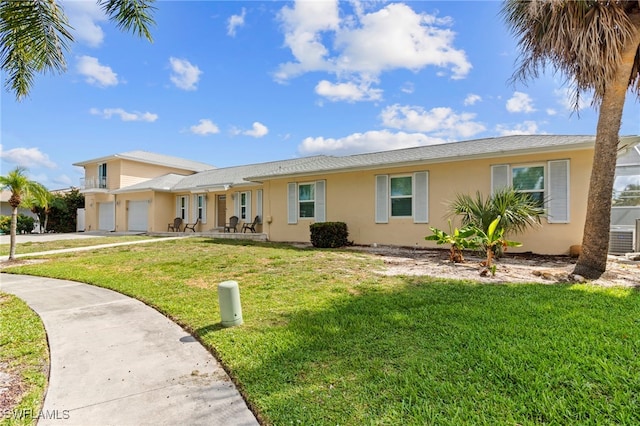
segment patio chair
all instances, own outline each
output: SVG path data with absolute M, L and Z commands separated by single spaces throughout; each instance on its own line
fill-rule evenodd
M 168 224 L 168 231 L 180 232 L 180 229 L 183 221 L 182 218 L 178 217 L 176 217 L 173 222 Z
M 186 232 L 187 229 L 191 229 L 194 232 L 196 232 L 195 229 L 199 222 L 199 218 L 197 218 L 196 222 L 192 224 L 185 224 L 184 232 Z
M 257 233 L 255 227 L 259 224 L 260 218 L 260 216 L 255 216 L 255 217 L 252 223 L 244 223 L 241 230 L 244 234 L 247 231 L 245 230 L 249 230 L 253 233 Z
M 233 228 L 233 232 L 237 232 L 237 226 L 239 218 L 236 216 L 231 216 L 230 219 L 229 223 L 227 223 L 224 227 L 223 233 L 224 232 L 230 232 Z

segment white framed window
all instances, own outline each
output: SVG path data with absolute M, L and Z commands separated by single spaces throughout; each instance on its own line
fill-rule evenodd
M 392 176 L 389 178 L 390 188 L 390 207 L 391 217 L 412 217 L 413 209 L 413 194 L 412 175 L 406 176 Z
M 103 163 L 98 165 L 98 183 L 97 187 L 102 189 L 106 189 L 107 187 L 107 163 Z
M 511 180 L 513 188 L 517 191 L 522 193 L 526 193 L 541 206 L 544 206 L 545 194 L 546 189 L 545 180 L 545 169 L 544 165 L 519 165 L 511 167 Z
M 244 192 L 237 192 L 233 194 L 234 204 L 234 215 L 238 217 L 240 220 L 247 221 L 251 221 L 251 191 Z
M 518 191 L 528 193 L 546 209 L 548 223 L 570 223 L 570 160 L 562 160 L 553 160 L 542 163 L 517 165 L 504 164 L 491 166 L 491 178 L 492 192 L 502 188 L 511 186 Z
M 189 196 L 184 195 L 186 196 L 177 196 L 176 199 L 176 217 L 181 217 L 184 221 L 188 221 L 188 210 Z
M 406 175 L 377 175 L 375 178 L 376 192 L 375 203 L 375 223 L 388 223 L 389 218 L 413 218 L 414 223 L 428 223 L 428 172 L 424 171 Z
M 325 195 L 326 181 L 322 180 L 321 181 L 297 183 L 288 183 L 288 223 L 293 224 L 297 223 L 299 219 L 313 219 L 317 222 L 325 222 Z
M 194 223 L 195 219 L 199 219 L 202 224 L 206 223 L 206 204 L 207 198 L 205 194 L 197 194 L 194 201 L 195 203 L 195 214 Z

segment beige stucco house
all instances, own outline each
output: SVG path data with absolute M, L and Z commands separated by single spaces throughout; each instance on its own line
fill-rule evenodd
M 140 152 L 122 154 L 76 163 L 86 169 L 85 188 L 86 230 L 166 232 L 174 217 L 181 217 L 187 223 L 196 223 L 196 232 L 218 232 L 234 214 L 246 223 L 260 215 L 261 223 L 257 229 L 271 241 L 309 242 L 309 224 L 322 221 L 341 221 L 347 223 L 350 239 L 356 244 L 381 244 L 424 247 L 434 245 L 423 238 L 430 233 L 429 226 L 447 229 L 447 206 L 457 193 L 488 194 L 497 188 L 513 185 L 514 179 L 525 174 L 530 178 L 519 181 L 520 189 L 546 201 L 547 216 L 541 226 L 517 237 L 524 245 L 518 250 L 546 254 L 568 254 L 569 246 L 581 243 L 595 138 L 591 136 L 532 135 L 499 137 L 340 157 L 318 156 L 224 168 L 218 168 L 175 158 Z M 620 154 L 640 143 L 640 137 L 621 137 Z

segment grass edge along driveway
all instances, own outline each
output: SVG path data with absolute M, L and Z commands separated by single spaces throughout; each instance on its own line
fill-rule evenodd
M 57 256 L 49 262 L 12 268 L 12 272 L 75 280 L 114 289 L 152 305 L 197 336 L 223 362 L 251 406 L 264 424 L 619 424 L 640 424 L 640 377 L 640 297 L 637 290 L 576 285 L 492 285 L 417 277 L 388 277 L 374 273 L 384 266 L 371 255 L 340 251 L 298 249 L 285 245 L 194 238 Z M 216 284 L 230 279 L 239 281 L 245 325 L 225 329 L 220 325 Z

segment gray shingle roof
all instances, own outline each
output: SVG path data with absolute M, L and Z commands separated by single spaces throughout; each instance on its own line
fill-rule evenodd
M 325 172 L 334 172 L 355 169 L 372 169 L 406 165 L 414 163 L 435 163 L 468 158 L 478 158 L 520 154 L 531 152 L 559 151 L 594 146 L 595 136 L 557 135 L 523 135 L 521 136 L 509 136 L 439 144 L 387 151 L 338 157 L 329 157 L 323 156 L 312 162 L 302 163 L 268 173 L 247 175 L 247 179 L 256 180 L 280 176 L 287 176 Z
M 304 168 L 306 164 L 318 162 L 325 156 L 314 156 L 301 158 L 271 162 L 246 165 L 214 169 L 191 175 L 185 177 L 177 184 L 173 187 L 173 191 L 216 188 L 227 186 L 249 185 L 254 183 L 245 179 L 247 176 L 277 173 L 282 170 L 299 167 Z
M 136 150 L 85 161 L 74 163 L 75 166 L 83 166 L 88 164 L 105 162 L 109 160 L 119 159 L 123 159 L 140 162 L 144 163 L 171 167 L 195 172 L 199 172 L 212 169 L 216 167 L 209 164 L 177 157 L 160 154 L 140 150 Z

